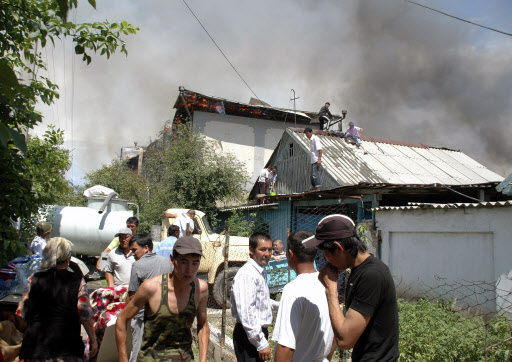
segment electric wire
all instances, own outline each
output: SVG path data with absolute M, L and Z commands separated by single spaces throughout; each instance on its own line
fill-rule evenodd
M 229 59 L 219 46 L 199 19 L 190 7 L 186 1 L 187 0 L 182 0 L 183 2 L 197 21 L 212 41 L 223 56 L 236 73 L 256 98 L 261 101 L 261 100 L 256 94 L 231 62 Z
M 67 133 L 68 129 L 68 120 L 67 114 L 68 116 L 67 107 L 67 95 L 66 68 L 66 56 L 65 58 L 66 53 L 65 38 L 61 39 L 63 50 L 63 76 L 64 102 L 64 114 L 65 130 Z
M 51 48 L 52 52 L 52 62 L 53 74 L 53 78 L 51 78 L 56 80 L 55 57 L 54 52 L 55 46 L 53 43 Z M 59 103 L 55 101 L 54 102 L 52 105 L 53 108 L 54 104 L 56 109 L 57 121 L 60 129 L 61 126 L 60 121 Z
M 74 170 L 73 166 L 74 160 L 74 150 L 75 152 L 74 143 L 74 102 L 75 80 L 75 69 L 76 57 L 73 47 L 71 53 L 72 60 L 71 64 L 72 70 L 71 69 L 72 74 L 71 85 L 71 112 L 70 117 L 71 129 L 70 138 L 71 148 L 70 152 L 71 160 L 71 165 L 70 169 L 71 173 L 71 182 L 74 183 Z M 76 24 L 77 20 L 77 9 L 75 6 L 73 9 L 73 23 Z
M 406 2 L 422 7 L 427 9 L 441 14 L 470 24 L 490 30 L 496 32 L 500 33 L 505 35 L 512 36 L 512 34 L 496 29 L 489 27 L 476 23 L 470 21 L 441 11 L 427 6 L 422 4 L 420 4 L 410 0 L 403 0 Z
M 182 0 L 183 2 L 205 32 L 231 67 L 247 87 L 252 94 L 261 102 L 263 102 L 254 91 L 226 55 L 205 27 L 185 0 Z M 277 122 L 276 118 L 272 112 L 276 108 L 271 108 L 263 105 L 263 107 L 269 111 L 269 115 Z M 280 125 L 283 130 L 286 130 L 286 126 L 285 126 L 288 113 L 287 111 L 285 117 L 283 124 Z
M 476 201 L 480 203 L 484 201 L 483 200 L 477 199 L 465 194 L 455 190 L 446 185 L 441 183 L 440 185 L 453 192 L 460 195 L 470 199 Z

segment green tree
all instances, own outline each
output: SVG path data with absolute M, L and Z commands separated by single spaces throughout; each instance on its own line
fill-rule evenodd
M 72 191 L 71 183 L 65 179 L 66 172 L 70 168 L 71 164 L 69 150 L 62 147 L 64 140 L 64 132 L 51 125 L 42 138 L 34 136 L 29 136 L 25 159 L 32 183 L 32 189 L 38 205 L 47 204 L 59 204 L 65 202 L 67 197 Z
M 109 166 L 105 166 L 87 175 L 87 186 L 98 184 L 112 188 L 122 197 L 138 204 L 140 208 L 141 221 L 141 231 L 149 232 L 151 225 L 160 224 L 163 213 L 168 208 L 190 208 L 202 210 L 215 221 L 217 203 L 240 201 L 244 195 L 243 190 L 248 178 L 243 166 L 232 154 L 219 154 L 214 145 L 185 125 L 173 128 L 172 133 L 166 133 L 167 126 L 160 135 L 160 139 L 149 147 L 144 154 L 143 171 L 141 175 L 129 168 L 126 163 L 115 160 Z
M 0 177 L 0 252 L 0 263 L 24 250 L 20 237 L 12 226 L 13 220 L 28 218 L 36 212 L 44 199 L 42 189 L 33 188 L 32 172 L 38 163 L 27 163 L 26 154 L 28 148 L 23 133 L 41 122 L 42 117 L 36 108 L 37 101 L 49 105 L 59 96 L 57 85 L 50 79 L 39 74 L 47 68 L 40 50 L 58 39 L 71 38 L 75 46 L 74 50 L 86 63 L 91 63 L 91 54 L 97 52 L 108 57 L 119 49 L 123 53 L 128 54 L 121 36 L 135 33 L 138 29 L 124 21 L 117 23 L 102 22 L 77 24 L 67 20 L 67 11 L 78 6 L 78 0 L 0 0 L 0 160 L 4 169 Z M 95 0 L 89 0 L 90 4 L 95 7 Z M 40 176 L 35 176 L 38 182 L 42 181 Z

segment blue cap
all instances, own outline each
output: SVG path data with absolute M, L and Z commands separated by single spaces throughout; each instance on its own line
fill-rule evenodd
M 349 126 L 355 125 L 353 124 L 355 123 L 351 121 L 350 123 L 349 121 Z

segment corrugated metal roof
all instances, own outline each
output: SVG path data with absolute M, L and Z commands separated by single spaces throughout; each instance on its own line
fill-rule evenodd
M 499 184 L 496 188 L 497 191 L 503 193 L 503 194 L 512 196 L 512 174 L 511 173 L 505 180 Z
M 383 206 L 371 209 L 374 211 L 380 211 L 403 210 L 428 209 L 446 209 L 469 208 L 480 208 L 501 207 L 512 206 L 512 199 L 507 201 L 488 202 L 472 203 L 457 203 L 449 204 L 427 203 L 410 203 L 405 206 Z
M 279 205 L 278 203 L 270 203 L 270 204 L 250 205 L 245 205 L 237 206 L 229 208 L 220 209 L 219 212 L 228 212 L 242 210 L 249 210 L 266 209 L 276 207 L 280 206 Z
M 326 134 L 326 132 L 314 132 L 320 138 L 323 148 L 322 163 L 328 173 L 342 186 L 350 186 L 362 183 L 406 185 L 405 184 L 425 185 L 430 184 L 458 185 L 477 184 L 492 182 L 501 182 L 503 177 L 493 172 L 460 151 L 431 147 L 421 144 L 403 143 L 363 137 L 363 148 L 357 149 L 353 144 L 345 142 L 344 138 Z M 309 152 L 309 139 L 301 132 L 287 129 L 287 133 Z

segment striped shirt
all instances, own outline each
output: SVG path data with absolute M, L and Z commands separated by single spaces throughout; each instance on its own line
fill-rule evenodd
M 240 269 L 235 276 L 231 292 L 231 309 L 232 315 L 238 322 L 242 324 L 250 342 L 260 351 L 268 346 L 268 342 L 263 333 L 262 328 L 270 326 L 272 322 L 272 310 L 279 308 L 279 302 L 270 299 L 269 290 L 266 281 L 266 270 L 251 258 Z

